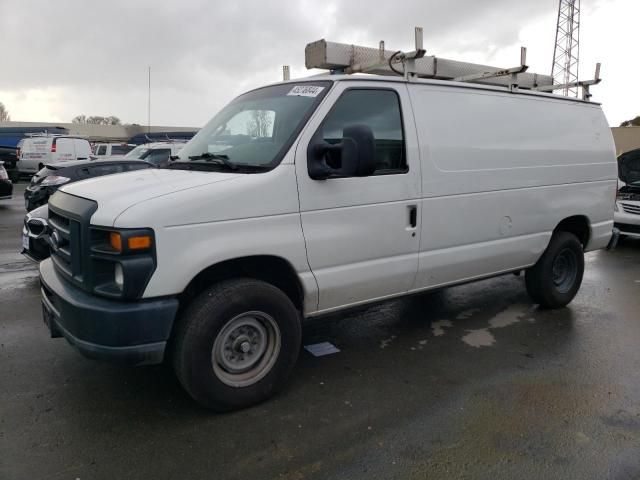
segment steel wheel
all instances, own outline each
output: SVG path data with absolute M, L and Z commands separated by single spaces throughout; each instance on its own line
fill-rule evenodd
M 567 293 L 573 286 L 577 277 L 578 272 L 577 265 L 577 259 L 574 251 L 568 248 L 563 248 L 555 258 L 552 267 L 553 283 L 559 293 Z
M 230 320 L 221 330 L 214 343 L 211 355 L 212 366 L 215 374 L 223 383 L 233 387 L 244 387 L 254 384 L 264 377 L 271 370 L 277 359 L 281 348 L 281 334 L 278 325 L 271 316 L 263 312 L 251 311 L 239 315 Z

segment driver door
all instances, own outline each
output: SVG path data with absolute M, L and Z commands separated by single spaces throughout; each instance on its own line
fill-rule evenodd
M 295 163 L 298 182 L 302 226 L 306 244 L 309 264 L 319 287 L 319 312 L 405 293 L 412 287 L 417 271 L 420 236 L 419 213 L 421 182 L 419 154 L 411 107 L 406 85 L 388 82 L 382 83 L 349 81 L 339 83 L 334 87 L 307 126 L 297 146 Z M 345 177 L 314 180 L 308 175 L 307 152 L 310 144 L 321 139 L 329 143 L 341 142 L 343 129 L 351 125 L 366 125 L 373 131 L 375 142 L 376 172 L 368 177 Z

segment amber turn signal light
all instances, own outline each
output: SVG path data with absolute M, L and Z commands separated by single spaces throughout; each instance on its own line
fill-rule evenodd
M 151 237 L 147 235 L 142 236 L 135 236 L 128 238 L 127 243 L 129 250 L 136 250 L 147 249 L 151 247 Z
M 115 232 L 111 232 L 109 236 L 109 242 L 112 248 L 119 252 L 122 252 L 122 239 L 120 233 Z

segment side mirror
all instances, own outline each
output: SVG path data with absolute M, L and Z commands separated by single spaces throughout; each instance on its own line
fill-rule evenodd
M 344 128 L 342 141 L 336 144 L 331 144 L 321 140 L 311 142 L 307 150 L 308 171 L 311 178 L 315 180 L 324 180 L 333 176 L 342 177 L 362 177 L 372 175 L 376 170 L 375 155 L 375 142 L 372 130 L 367 125 L 352 125 Z

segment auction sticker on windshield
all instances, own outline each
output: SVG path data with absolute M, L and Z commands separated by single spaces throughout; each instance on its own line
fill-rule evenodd
M 315 97 L 326 87 L 312 85 L 306 86 L 302 86 L 298 85 L 293 87 L 287 94 L 289 96 L 296 96 Z

